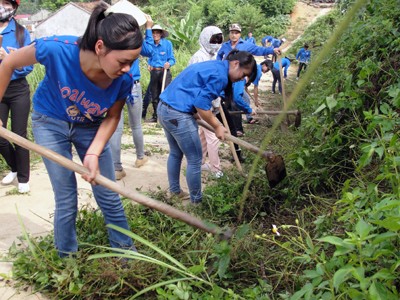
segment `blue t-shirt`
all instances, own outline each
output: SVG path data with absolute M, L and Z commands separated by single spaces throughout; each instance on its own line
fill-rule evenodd
M 245 39 L 245 41 L 253 44 L 256 44 L 255 38 L 253 37 L 248 37 L 248 35 Z
M 279 48 L 280 47 L 282 43 L 280 39 L 273 38 L 271 42 L 272 47 L 277 48 Z
M 146 32 L 146 36 L 143 47 L 147 47 L 151 49 L 152 53 L 151 55 L 145 55 L 149 57 L 148 64 L 152 67 L 162 68 L 167 61 L 171 67 L 176 63 L 173 51 L 173 47 L 172 43 L 168 40 L 164 38 L 160 38 L 159 44 L 156 45 L 152 36 L 152 30 L 147 28 Z
M 45 66 L 46 70 L 45 76 L 43 80 L 40 84 L 33 98 L 33 106 L 34 110 L 50 117 L 73 123 L 88 123 L 101 121 L 109 108 L 118 100 L 125 100 L 129 94 L 133 83 L 132 76 L 128 73 L 114 80 L 108 88 L 104 89 L 97 86 L 88 79 L 81 69 L 79 55 L 78 38 L 73 36 L 53 36 L 35 40 L 36 54 L 37 61 Z
M 1 46 L 2 46 L 8 54 L 10 51 L 15 50 L 21 48 L 16 38 L 16 24 L 14 18 L 12 18 L 6 28 L 0 33 L 3 37 L 3 41 Z M 13 73 L 11 79 L 12 80 L 23 78 L 27 76 L 33 69 L 32 65 L 26 66 L 20 69 L 16 69 Z M 31 41 L 29 32 L 25 28 L 24 33 L 24 41 L 23 46 L 29 45 Z
M 282 61 L 282 68 L 284 72 L 284 76 L 286 79 L 287 75 L 287 71 L 291 63 L 290 64 L 290 60 L 286 58 L 282 58 L 281 63 Z M 280 66 L 279 61 L 278 61 L 274 63 L 274 69 L 280 70 Z
M 255 80 L 253 82 L 254 86 L 258 86 L 259 84 L 259 82 L 262 76 L 262 68 L 261 64 L 258 64 L 257 67 L 257 74 Z
M 263 56 L 275 53 L 272 47 L 261 47 L 251 43 L 247 42 L 240 38 L 237 44 L 236 44 L 235 48 L 232 48 L 231 42 L 230 40 L 222 44 L 222 45 L 217 55 L 217 60 L 220 60 L 225 59 L 228 54 L 234 49 L 236 49 L 240 51 L 246 51 L 256 56 Z
M 263 37 L 261 41 L 262 45 L 265 46 L 266 42 L 271 42 L 273 38 L 272 36 L 266 35 L 268 36 Z
M 213 100 L 220 96 L 221 92 L 225 89 L 228 83 L 229 61 L 219 61 L 211 60 L 190 65 L 177 76 L 168 86 L 160 96 L 161 100 L 180 112 L 189 113 L 195 112 L 195 108 L 199 108 L 206 111 L 211 109 Z
M 301 48 L 298 52 L 296 56 L 296 60 L 297 59 L 301 62 L 305 63 L 309 63 L 311 55 L 311 51 L 309 50 L 304 49 L 306 48 Z
M 252 110 L 249 104 L 244 101 L 243 97 L 245 90 L 246 79 L 233 83 L 232 87 L 233 89 L 233 100 L 238 107 L 238 108 L 242 110 L 247 114 L 251 114 Z

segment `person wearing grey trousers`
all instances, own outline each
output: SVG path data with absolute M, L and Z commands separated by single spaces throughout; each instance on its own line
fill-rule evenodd
M 126 103 L 130 127 L 132 132 L 133 140 L 136 150 L 136 158 L 135 167 L 139 168 L 145 164 L 148 160 L 148 158 L 144 152 L 144 141 L 141 120 L 143 100 L 141 86 L 139 81 L 135 81 L 132 88 L 131 96 Z M 121 157 L 121 140 L 123 132 L 124 122 L 124 114 L 122 114 L 116 130 L 110 140 L 110 145 L 114 164 L 116 179 L 119 180 L 127 175 L 122 166 Z

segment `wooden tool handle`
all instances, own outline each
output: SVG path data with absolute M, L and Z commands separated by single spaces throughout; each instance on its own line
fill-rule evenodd
M 201 230 L 215 234 L 221 234 L 223 235 L 232 234 L 227 231 L 223 231 L 215 225 L 207 224 L 201 220 L 185 212 L 179 210 L 169 205 L 133 191 L 129 190 L 115 182 L 101 175 L 97 175 L 95 178 L 95 182 L 113 191 L 138 203 L 154 209 L 171 217 L 182 221 Z M 68 169 L 80 174 L 88 174 L 89 172 L 87 168 L 82 165 L 76 163 L 53 151 L 30 141 L 0 126 L 0 136 L 22 147 L 35 152 L 55 162 Z
M 243 172 L 243 170 L 234 146 L 233 142 L 230 141 L 229 143 L 230 149 L 235 161 L 235 163 L 239 171 L 239 172 Z M 223 109 L 221 106 L 218 108 L 222 118 L 224 127 L 230 132 L 230 129 Z
M 239 145 L 240 146 L 252 152 L 260 155 L 264 158 L 269 161 L 273 161 L 274 160 L 276 156 L 273 152 L 269 151 L 262 151 L 257 147 L 245 141 L 233 136 L 230 134 L 225 134 L 225 139 Z M 215 132 L 214 131 L 213 127 L 209 125 L 209 124 L 202 120 L 197 120 L 197 123 L 201 126 L 213 132 Z
M 162 82 L 161 92 L 163 92 L 165 88 L 166 80 L 167 73 L 167 69 L 164 68 Z
M 267 111 L 259 110 L 261 111 L 256 111 L 257 114 L 275 115 L 284 114 L 291 114 L 296 115 L 300 112 L 297 110 L 290 110 L 285 112 L 283 111 L 273 111 L 269 110 Z M 230 114 L 247 114 L 246 112 L 242 111 L 230 111 Z

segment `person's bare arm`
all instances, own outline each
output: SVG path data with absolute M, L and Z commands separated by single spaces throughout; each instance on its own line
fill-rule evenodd
M 94 183 L 93 181 L 96 176 L 99 172 L 98 160 L 106 144 L 116 129 L 118 125 L 123 107 L 126 101 L 116 101 L 110 109 L 109 109 L 105 118 L 101 124 L 97 132 L 95 137 L 92 142 L 87 151 L 83 162 L 84 166 L 88 168 L 90 174 L 86 175 L 82 175 L 82 178 L 90 183 Z
M 36 49 L 34 44 L 32 44 L 14 51 L 8 55 L 4 58 L 0 65 L 0 101 L 2 99 L 10 81 L 14 70 L 37 63 L 36 56 Z
M 203 110 L 199 108 L 196 108 L 198 113 L 202 119 L 214 128 L 215 134 L 219 139 L 224 140 L 225 136 L 225 133 L 227 133 L 227 131 L 225 128 L 214 115 L 211 111 L 212 110 Z

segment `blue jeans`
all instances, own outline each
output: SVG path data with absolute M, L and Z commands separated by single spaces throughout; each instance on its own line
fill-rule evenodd
M 76 252 L 78 249 L 76 230 L 77 202 L 77 184 L 75 173 L 46 158 L 43 158 L 51 182 L 55 197 L 54 234 L 55 246 L 61 257 L 65 256 L 72 252 Z M 100 124 L 89 124 L 79 125 L 52 118 L 34 111 L 32 114 L 32 127 L 34 136 L 36 143 L 49 149 L 69 159 L 72 159 L 72 146 L 73 144 L 82 162 L 87 150 L 94 138 Z M 94 196 L 104 216 L 106 224 L 113 224 L 122 228 L 130 230 L 129 228 L 122 204 L 118 194 L 100 185 L 96 185 L 92 187 Z M 115 177 L 110 148 L 107 144 L 99 158 L 99 167 L 102 175 L 114 181 Z M 119 248 L 129 248 L 133 247 L 133 240 L 127 236 L 112 229 L 108 229 L 109 240 L 112 247 Z
M 128 114 L 129 122 L 133 137 L 133 142 L 135 146 L 137 159 L 143 159 L 144 155 L 144 142 L 141 122 L 141 118 L 143 106 L 142 102 L 143 102 L 141 87 L 140 82 L 134 84 L 131 91 L 133 100 L 133 102 L 127 101 L 126 105 L 128 110 Z M 118 125 L 116 130 L 110 139 L 109 143 L 110 143 L 114 167 L 116 171 L 120 171 L 123 169 L 121 159 L 121 141 L 123 132 L 124 122 L 124 117 L 122 112 L 121 117 Z
M 167 168 L 170 193 L 178 193 L 181 191 L 179 179 L 183 155 L 186 155 L 187 163 L 186 178 L 190 194 L 191 201 L 195 203 L 202 201 L 201 182 L 201 174 L 202 152 L 201 142 L 198 132 L 198 126 L 196 121 L 193 116 L 187 113 L 178 112 L 160 101 L 157 110 L 159 121 L 163 128 L 169 144 L 170 150 L 167 163 Z

